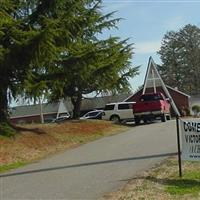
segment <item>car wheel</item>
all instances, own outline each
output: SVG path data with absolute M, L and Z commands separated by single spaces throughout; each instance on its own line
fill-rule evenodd
M 147 118 L 144 118 L 143 120 L 145 124 L 148 122 Z
M 134 120 L 135 120 L 135 124 L 138 125 L 140 124 L 140 118 L 139 117 L 135 117 Z
M 119 123 L 120 121 L 120 120 L 119 116 L 115 115 L 113 115 L 112 117 L 111 115 L 110 121 L 114 122 L 115 123 Z
M 161 115 L 161 120 L 162 122 L 166 122 L 166 115 L 164 114 Z
M 166 116 L 167 121 L 168 120 L 171 120 L 171 115 L 170 114 Z

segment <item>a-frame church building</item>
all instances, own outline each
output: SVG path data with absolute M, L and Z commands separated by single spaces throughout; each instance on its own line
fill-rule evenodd
M 134 94 L 127 98 L 125 101 L 138 101 L 141 95 L 145 93 L 160 92 L 162 92 L 166 97 L 171 99 L 171 104 L 172 114 L 181 116 L 188 115 L 189 107 L 189 100 L 190 96 L 184 93 L 165 84 L 162 79 L 157 69 L 157 67 L 155 63 L 152 58 L 151 56 L 149 59 L 149 60 L 146 74 L 144 82 L 143 87 Z

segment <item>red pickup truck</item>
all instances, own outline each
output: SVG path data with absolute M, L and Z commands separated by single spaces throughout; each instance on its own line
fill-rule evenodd
M 135 124 L 139 124 L 141 120 L 143 120 L 145 124 L 147 121 L 151 121 L 155 119 L 160 118 L 162 122 L 164 122 L 171 119 L 170 110 L 170 103 L 169 99 L 165 98 L 165 97 L 162 93 L 158 92 L 156 93 L 147 93 L 140 96 L 139 101 L 138 101 L 134 104 L 133 105 L 133 112 L 134 116 Z

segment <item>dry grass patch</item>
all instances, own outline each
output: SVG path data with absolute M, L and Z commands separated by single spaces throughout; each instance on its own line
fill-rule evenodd
M 200 200 L 200 162 L 183 162 L 183 177 L 179 179 L 177 159 L 175 156 L 166 160 L 159 165 L 152 169 L 131 180 L 124 188 L 118 191 L 111 194 L 106 195 L 104 199 L 109 200 L 181 200 Z
M 82 144 L 104 136 L 118 133 L 127 129 L 127 127 L 113 124 L 109 122 L 103 121 L 91 121 L 69 121 L 64 123 L 56 124 L 46 124 L 42 125 L 38 124 L 30 125 L 26 125 L 18 127 L 18 130 L 21 132 L 14 138 L 8 138 L 0 136 L 0 170 L 6 166 L 9 168 L 9 165 L 15 165 L 15 163 L 24 163 L 33 161 L 44 157 L 51 154 Z

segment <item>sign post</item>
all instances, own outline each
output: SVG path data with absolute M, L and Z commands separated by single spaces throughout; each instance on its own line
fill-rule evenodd
M 178 153 L 178 157 L 179 171 L 179 177 L 182 177 L 182 170 L 181 155 L 180 140 L 180 136 L 179 121 L 179 117 L 177 114 L 176 119 L 177 133 L 177 141 Z

